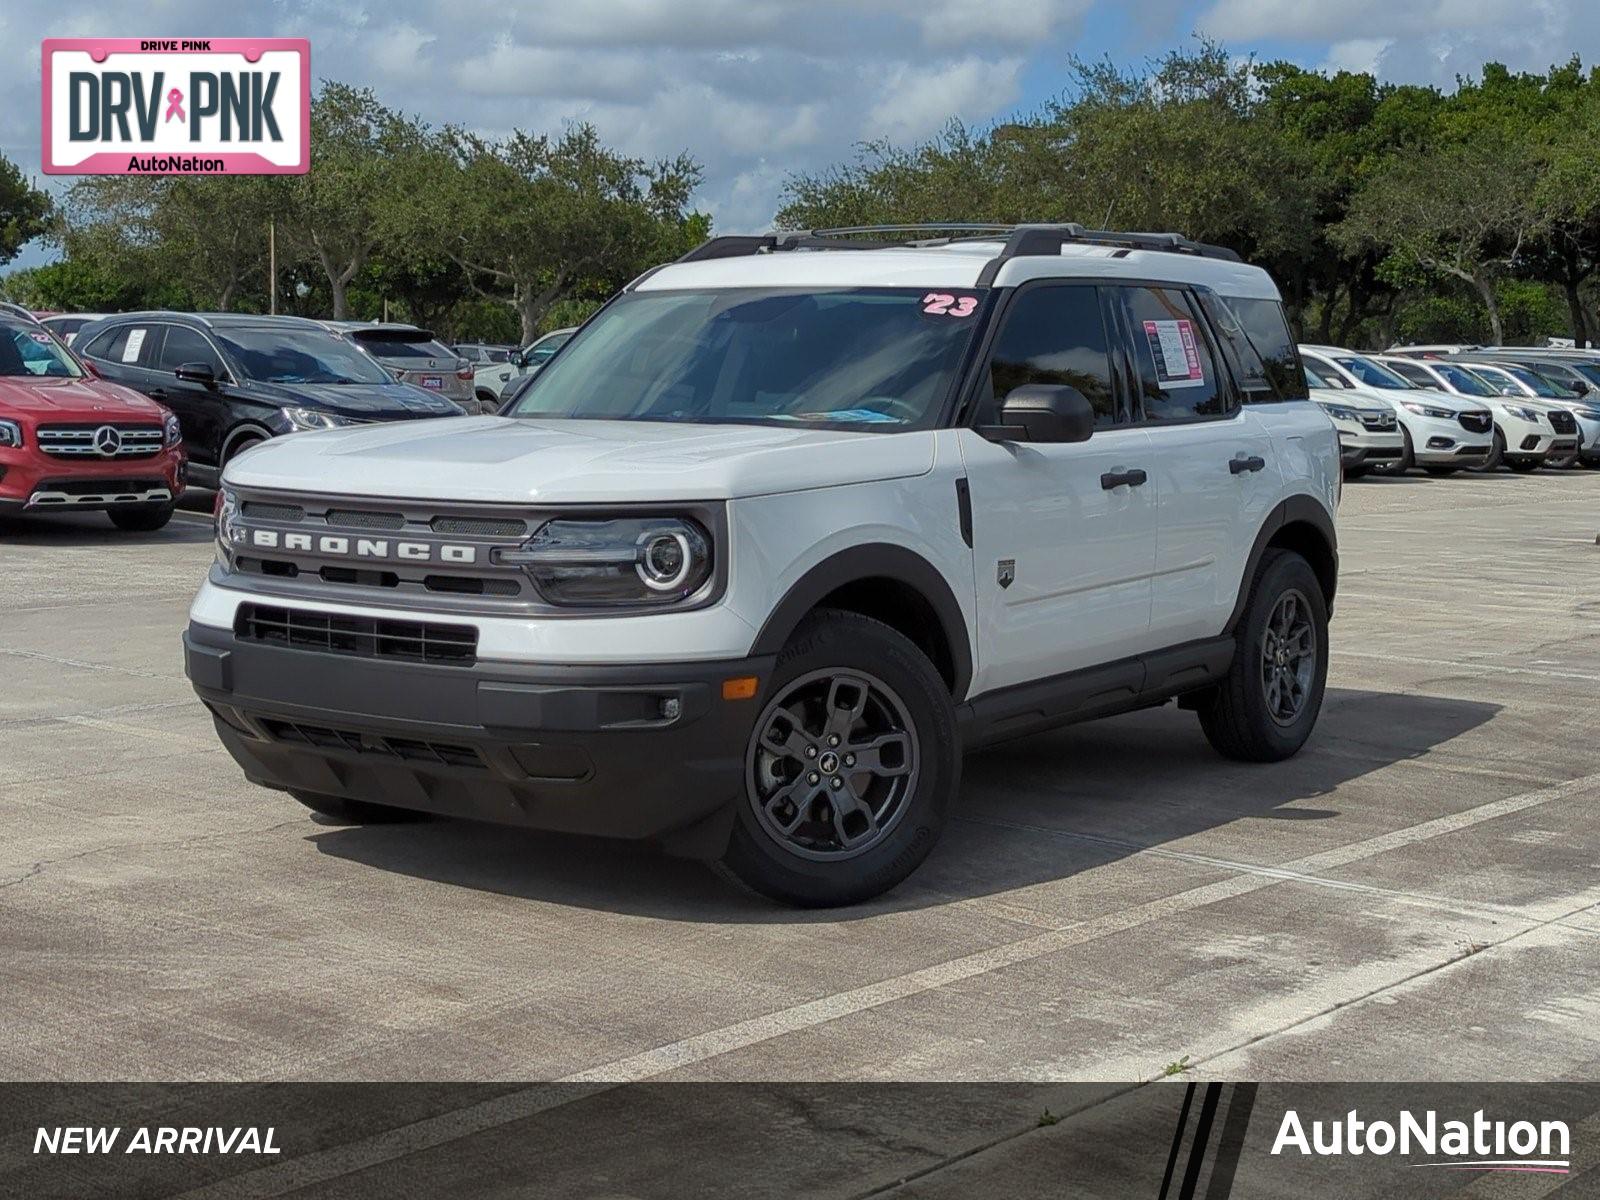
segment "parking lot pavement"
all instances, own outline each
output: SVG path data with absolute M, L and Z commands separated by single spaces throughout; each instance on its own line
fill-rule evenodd
M 245 784 L 182 678 L 178 639 L 189 599 L 211 556 L 209 525 L 197 514 L 143 539 L 117 533 L 101 518 L 0 525 L 0 945 L 7 1019 L 0 1023 L 0 1075 L 52 1079 L 858 1079 L 1143 1080 L 1185 1061 L 1191 1077 L 1310 1079 L 1592 1078 L 1600 1061 L 1600 762 L 1594 716 L 1600 693 L 1600 472 L 1352 483 L 1341 512 L 1343 568 L 1327 707 L 1307 752 L 1281 766 L 1232 765 L 1210 753 L 1192 716 L 1168 707 L 1021 741 L 968 759 L 960 814 L 926 866 L 889 898 L 843 913 L 790 912 L 735 891 L 705 868 L 632 848 L 449 822 L 363 828 L 316 824 L 292 799 Z

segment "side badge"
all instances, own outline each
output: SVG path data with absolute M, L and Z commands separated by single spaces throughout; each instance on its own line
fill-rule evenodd
M 1015 578 L 1015 559 L 1004 559 L 997 562 L 997 581 L 1002 590 L 1010 587 Z

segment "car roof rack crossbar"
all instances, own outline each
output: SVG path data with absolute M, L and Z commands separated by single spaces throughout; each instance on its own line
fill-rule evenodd
M 1195 241 L 1177 233 L 1131 232 L 1089 229 L 1079 223 L 1025 224 L 953 222 L 848 226 L 775 232 L 759 235 L 728 235 L 712 238 L 675 260 L 683 263 L 799 249 L 850 249 L 922 248 L 960 241 L 993 241 L 998 234 L 1006 237 L 1000 255 L 986 267 L 979 284 L 991 282 L 1001 263 L 1015 257 L 1059 254 L 1066 244 L 1079 244 L 1186 254 L 1228 261 L 1241 261 L 1239 254 L 1226 247 Z M 912 240 L 892 240 L 882 236 L 911 233 L 946 235 Z

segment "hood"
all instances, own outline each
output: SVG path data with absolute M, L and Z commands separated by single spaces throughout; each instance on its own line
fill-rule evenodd
M 311 405 L 330 413 L 368 420 L 372 419 L 459 415 L 462 410 L 449 400 L 421 388 L 401 383 L 346 383 L 342 384 L 278 383 L 251 381 L 247 386 L 254 397 L 276 401 L 288 407 Z
M 39 421 L 102 420 L 160 420 L 166 411 L 161 405 L 131 389 L 93 377 L 75 379 L 65 378 L 0 376 L 0 416 L 30 416 Z
M 1408 401 L 1424 404 L 1430 407 L 1447 410 L 1458 415 L 1464 412 L 1480 412 L 1487 408 L 1487 398 L 1464 396 L 1430 388 L 1420 388 L 1406 391 L 1390 390 L 1363 387 L 1350 390 L 1349 394 L 1363 396 L 1363 403 L 1380 404 L 1395 408 Z
M 931 431 L 894 434 L 795 429 L 785 427 L 580 420 L 530 420 L 490 416 L 326 431 L 272 439 L 228 467 L 226 481 L 244 486 L 371 496 L 512 503 L 608 503 L 729 499 L 925 474 L 933 466 L 935 437 Z

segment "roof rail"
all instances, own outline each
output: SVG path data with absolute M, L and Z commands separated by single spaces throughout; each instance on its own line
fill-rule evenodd
M 1239 254 L 1226 247 L 1195 241 L 1176 233 L 1130 232 L 1089 229 L 1078 223 L 1024 224 L 949 222 L 852 226 L 773 232 L 761 235 L 731 235 L 712 238 L 675 260 L 682 263 L 798 249 L 879 249 L 899 247 L 914 248 L 942 245 L 955 241 L 996 240 L 992 235 L 1002 234 L 1007 237 L 1000 255 L 988 264 L 978 282 L 981 286 L 991 282 L 1003 261 L 1020 256 L 1059 254 L 1065 244 L 1101 245 L 1124 249 L 1180 253 L 1229 261 L 1241 261 Z M 910 240 L 888 240 L 880 235 L 910 233 L 957 235 Z

